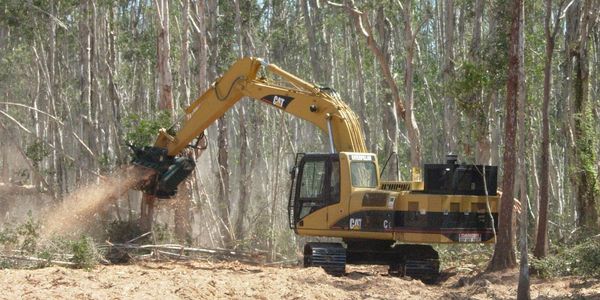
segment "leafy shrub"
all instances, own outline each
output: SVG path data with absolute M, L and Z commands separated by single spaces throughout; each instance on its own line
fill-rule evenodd
M 28 212 L 28 217 L 27 221 L 23 224 L 17 227 L 17 232 L 18 236 L 22 238 L 21 247 L 20 245 L 21 251 L 33 254 L 37 249 L 38 243 L 40 226 L 39 222 L 38 222 L 33 219 L 31 211 Z
M 9 269 L 14 267 L 14 263 L 8 260 L 2 259 L 0 259 L 0 270 L 5 269 Z
M 2 246 L 5 248 L 14 248 L 18 243 L 18 234 L 12 227 L 8 226 L 4 228 L 0 229 L 0 246 Z
M 573 248 L 574 260 L 574 268 L 575 274 L 580 275 L 597 277 L 600 276 L 600 239 L 594 239 L 580 244 Z
M 582 242 L 574 246 L 560 250 L 555 254 L 542 259 L 532 259 L 532 266 L 539 276 L 546 278 L 551 277 L 572 275 L 576 275 L 588 277 L 596 277 L 600 276 L 600 239 L 594 238 Z
M 26 147 L 25 152 L 26 156 L 31 159 L 34 165 L 36 166 L 46 157 L 51 153 L 49 147 L 44 144 L 45 143 L 39 142 L 34 142 Z
M 172 232 L 167 224 L 156 223 L 153 227 L 153 234 L 157 243 L 168 243 L 173 241 L 173 232 Z
M 162 110 L 153 117 L 145 117 L 135 114 L 130 114 L 124 118 L 123 124 L 125 129 L 125 135 L 124 139 L 129 143 L 137 147 L 147 146 L 153 144 L 160 128 L 169 128 L 171 121 L 171 117 L 169 113 Z
M 73 256 L 71 260 L 74 263 L 80 268 L 90 268 L 94 266 L 97 262 L 97 258 L 98 256 L 97 251 L 92 239 L 83 235 L 79 240 L 73 241 L 71 245 L 71 249 Z

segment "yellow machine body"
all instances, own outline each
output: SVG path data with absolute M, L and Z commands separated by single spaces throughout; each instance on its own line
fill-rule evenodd
M 492 216 L 497 217 L 499 196 L 456 195 L 428 194 L 422 192 L 422 182 L 381 182 L 378 175 L 375 187 L 355 187 L 352 183 L 351 164 L 354 157 L 369 157 L 379 175 L 377 158 L 374 154 L 339 152 L 341 184 L 339 202 L 321 208 L 305 216 L 294 225 L 296 232 L 300 235 L 337 237 L 351 239 L 370 239 L 391 240 L 407 243 L 426 243 L 491 242 L 495 241 L 491 227 L 475 229 L 471 228 L 449 228 L 437 227 L 433 224 L 447 224 L 449 219 L 463 218 L 476 215 L 489 214 L 487 208 L 489 204 Z M 403 224 L 397 224 L 401 218 Z
M 141 188 L 149 195 L 169 197 L 175 194 L 178 185 L 193 171 L 195 164 L 192 159 L 180 154 L 185 148 L 204 137 L 204 131 L 236 103 L 244 98 L 257 100 L 314 124 L 328 136 L 330 153 L 298 153 L 293 173 L 288 206 L 290 226 L 298 235 L 341 238 L 345 244 L 312 242 L 306 244 L 304 250 L 304 266 L 320 266 L 330 273 L 344 273 L 346 263 L 367 264 L 386 264 L 390 266 L 390 273 L 412 276 L 426 280 L 436 279 L 439 274 L 439 256 L 429 244 L 442 243 L 493 243 L 500 200 L 496 191 L 496 166 L 459 165 L 451 156 L 446 164 L 424 165 L 424 171 L 413 169 L 413 180 L 408 182 L 382 182 L 376 154 L 368 153 L 358 117 L 334 90 L 308 83 L 274 65 L 257 58 L 246 57 L 239 60 L 206 91 L 186 109 L 182 124 L 175 133 L 161 128 L 154 146 L 135 150 L 134 163 L 155 169 L 157 174 L 155 180 Z M 259 76 L 261 70 L 269 76 Z

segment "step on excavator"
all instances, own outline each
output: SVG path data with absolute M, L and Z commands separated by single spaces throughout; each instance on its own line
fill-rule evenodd
M 335 90 L 309 83 L 259 58 L 246 57 L 237 61 L 206 91 L 186 109 L 179 131 L 160 129 L 154 145 L 134 150 L 133 164 L 156 170 L 153 178 L 138 187 L 148 196 L 159 198 L 169 198 L 176 194 L 177 187 L 195 168 L 194 160 L 182 154 L 185 148 L 197 147 L 206 129 L 236 103 L 245 97 L 259 101 L 312 123 L 323 131 L 328 138 L 329 153 L 297 153 L 291 175 L 291 184 L 288 203 L 289 225 L 299 236 L 338 238 L 339 242 L 308 242 L 304 247 L 304 267 L 321 267 L 330 274 L 340 275 L 345 273 L 346 264 L 388 265 L 390 275 L 407 276 L 432 283 L 438 278 L 440 265 L 438 254 L 432 244 L 495 243 L 499 198 L 497 190 L 497 166 L 458 164 L 456 155 L 448 155 L 446 163 L 424 164 L 423 169 L 413 168 L 411 181 L 382 181 L 377 156 L 368 152 L 358 117 L 340 97 Z

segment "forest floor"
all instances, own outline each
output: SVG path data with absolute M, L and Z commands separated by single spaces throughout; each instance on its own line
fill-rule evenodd
M 346 276 L 339 277 L 329 276 L 318 268 L 280 267 L 250 265 L 237 262 L 215 262 L 195 260 L 183 262 L 140 262 L 130 265 L 99 266 L 88 270 L 53 267 L 30 270 L 6 269 L 0 271 L 0 299 L 203 299 L 511 299 L 515 298 L 518 275 L 517 271 L 471 275 L 447 274 L 442 282 L 434 285 L 427 285 L 415 280 L 387 276 L 386 268 L 371 266 L 348 266 Z M 557 279 L 532 279 L 531 293 L 532 299 L 600 299 L 600 280 L 568 277 Z

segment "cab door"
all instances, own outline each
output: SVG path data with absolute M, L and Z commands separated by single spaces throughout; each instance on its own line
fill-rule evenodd
M 339 202 L 340 193 L 339 184 L 339 159 L 337 154 L 306 154 L 301 160 L 297 168 L 298 172 L 295 184 L 295 188 L 293 200 L 294 219 L 295 223 L 300 223 L 304 229 L 322 229 L 327 228 L 328 216 L 327 206 Z M 332 172 L 336 173 L 332 179 Z

